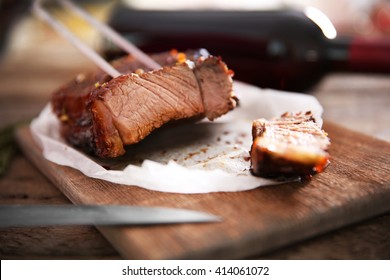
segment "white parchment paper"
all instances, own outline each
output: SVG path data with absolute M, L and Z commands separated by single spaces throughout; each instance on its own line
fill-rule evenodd
M 31 130 L 34 138 L 41 147 L 45 158 L 60 165 L 69 166 L 78 170 L 90 177 L 130 186 L 137 186 L 156 191 L 180 193 L 198 193 L 243 191 L 266 185 L 280 184 L 280 182 L 253 176 L 250 172 L 249 152 L 252 141 L 251 133 L 252 121 L 258 118 L 271 118 L 287 112 L 312 111 L 318 124 L 322 126 L 322 107 L 315 97 L 308 95 L 260 88 L 238 82 L 234 82 L 234 89 L 240 101 L 239 107 L 213 122 L 205 121 L 197 123 L 162 129 L 148 137 L 139 144 L 129 147 L 126 156 L 117 159 L 103 160 L 91 157 L 66 144 L 59 134 L 59 122 L 51 110 L 50 105 L 46 106 L 39 116 L 31 124 Z

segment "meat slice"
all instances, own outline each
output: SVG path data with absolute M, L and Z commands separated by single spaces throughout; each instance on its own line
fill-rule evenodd
M 123 75 L 98 88 L 92 93 L 97 97 L 91 102 L 92 120 L 94 124 L 105 123 L 105 127 L 98 127 L 94 134 L 99 136 L 94 138 L 97 146 L 97 155 L 113 157 L 124 153 L 124 145 L 134 144 L 142 140 L 154 130 L 171 121 L 193 118 L 202 118 L 204 114 L 204 109 L 199 87 L 197 81 L 191 68 L 187 64 L 183 63 L 171 67 L 167 67 L 157 71 L 144 73 L 139 75 L 135 74 Z M 117 131 L 118 135 L 114 135 L 111 131 Z
M 219 59 L 206 59 L 195 68 L 195 75 L 200 85 L 206 117 L 210 120 L 212 120 L 226 113 L 231 110 L 236 106 L 236 102 L 232 102 L 232 81 L 230 77 L 233 76 L 233 72 L 227 68 L 226 64 L 222 63 Z
M 231 72 L 220 58 L 211 56 L 206 57 L 198 56 L 195 51 L 185 55 L 174 52 L 170 52 L 158 57 L 159 62 L 165 66 L 161 69 L 153 71 L 142 70 L 134 67 L 135 61 L 128 57 L 113 62 L 114 67 L 128 73 L 113 79 L 102 73 L 99 73 L 77 78 L 54 94 L 52 100 L 53 110 L 61 121 L 61 130 L 62 134 L 68 142 L 100 157 L 117 157 L 125 153 L 125 146 L 137 143 L 146 137 L 154 130 L 170 122 L 189 120 L 198 120 L 206 117 L 212 120 L 232 110 L 236 105 L 236 100 L 232 88 Z
M 327 135 L 316 123 L 311 112 L 293 114 L 286 113 L 280 117 L 272 120 L 259 119 L 254 121 L 252 129 L 253 142 L 250 153 L 251 161 L 251 170 L 254 175 L 258 175 L 264 177 L 284 177 L 299 176 L 307 178 L 316 173 L 323 171 L 329 162 L 329 155 L 327 151 L 330 145 L 330 141 Z

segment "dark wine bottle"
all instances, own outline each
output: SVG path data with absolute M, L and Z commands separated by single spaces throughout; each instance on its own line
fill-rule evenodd
M 390 73 L 390 40 L 385 40 L 344 37 L 331 39 L 325 36 L 325 29 L 302 11 L 289 9 L 265 11 L 218 11 L 214 10 L 194 11 L 171 11 L 135 10 L 124 6 L 120 6 L 114 9 L 109 21 L 110 25 L 146 52 L 156 52 L 165 51 L 173 48 L 182 51 L 189 49 L 204 48 L 214 55 L 219 55 L 235 73 L 235 79 L 257 85 L 266 88 L 272 88 L 295 91 L 303 91 L 307 90 L 329 71 L 356 71 Z

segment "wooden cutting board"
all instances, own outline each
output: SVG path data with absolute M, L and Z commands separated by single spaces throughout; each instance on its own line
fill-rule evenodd
M 17 131 L 17 139 L 26 156 L 75 204 L 119 204 L 176 207 L 204 211 L 223 217 L 223 222 L 207 224 L 188 224 L 155 226 L 113 227 L 98 227 L 98 229 L 125 259 L 226 259 L 247 258 L 344 226 L 390 211 L 390 144 L 341 127 L 331 123 L 325 123 L 324 128 L 329 134 L 332 144 L 330 152 L 332 157 L 331 164 L 324 172 L 313 177 L 311 181 L 300 183 L 292 183 L 235 193 L 193 194 L 189 195 L 155 192 L 136 187 L 124 186 L 86 177 L 78 171 L 68 167 L 59 166 L 44 159 L 40 150 L 33 141 L 28 126 Z

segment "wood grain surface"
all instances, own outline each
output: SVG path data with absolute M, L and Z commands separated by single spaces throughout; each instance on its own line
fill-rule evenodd
M 76 170 L 54 164 L 43 159 L 40 151 L 31 138 L 28 127 L 18 131 L 17 138 L 26 156 L 75 204 L 120 204 L 175 207 L 206 211 L 223 217 L 223 222 L 211 224 L 194 224 L 136 227 L 99 227 L 98 229 L 122 256 L 129 259 L 179 259 L 244 258 L 264 253 L 301 240 L 390 211 L 390 144 L 346 129 L 331 123 L 326 123 L 324 128 L 328 131 L 332 141 L 331 152 L 332 162 L 325 172 L 314 177 L 311 181 L 270 187 L 264 187 L 245 192 L 186 195 L 155 192 L 136 187 L 128 187 L 86 177 Z

